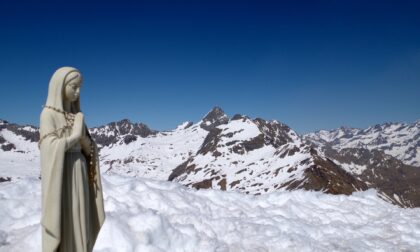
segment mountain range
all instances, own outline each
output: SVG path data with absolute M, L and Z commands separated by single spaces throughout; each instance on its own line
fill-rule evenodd
M 324 130 L 303 135 L 298 134 L 288 126 L 275 120 L 270 121 L 238 114 L 230 118 L 219 107 L 215 107 L 198 122 L 184 122 L 175 129 L 167 131 L 156 131 L 141 123 L 133 123 L 126 119 L 90 129 L 91 134 L 100 147 L 102 170 L 109 174 L 113 173 L 157 179 L 175 181 L 189 187 L 200 189 L 211 188 L 257 195 L 264 194 L 279 190 L 293 190 L 300 189 L 322 191 L 326 193 L 348 195 L 354 192 L 375 188 L 382 199 L 403 207 L 420 207 L 420 120 L 411 124 L 399 123 L 387 123 L 363 129 L 347 128 L 343 127 L 329 131 Z M 23 126 L 0 120 L 0 181 L 12 180 L 29 174 L 39 176 L 39 153 L 37 146 L 39 136 L 37 127 L 27 125 Z M 15 171 L 9 170 L 12 162 Z

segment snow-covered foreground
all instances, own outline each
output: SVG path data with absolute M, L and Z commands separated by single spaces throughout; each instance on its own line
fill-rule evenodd
M 300 191 L 272 193 L 260 196 L 251 196 L 238 193 L 213 190 L 193 190 L 174 183 L 147 179 L 123 177 L 116 175 L 103 175 L 106 220 L 95 247 L 95 251 L 271 251 L 418 251 L 420 247 L 420 209 L 403 209 L 387 203 L 376 196 L 376 192 L 372 190 L 347 196 L 335 196 L 316 192 Z M 35 178 L 26 178 L 13 182 L 0 183 L 0 251 L 41 251 L 40 208 L 40 181 Z

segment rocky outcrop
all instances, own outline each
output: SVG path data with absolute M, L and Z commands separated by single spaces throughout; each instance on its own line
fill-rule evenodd
M 371 150 L 359 148 L 348 148 L 337 151 L 329 147 L 325 154 L 335 161 L 334 162 L 347 169 L 357 179 L 364 182 L 371 188 L 378 190 L 385 199 L 395 204 L 406 207 L 420 207 L 420 171 L 418 167 L 410 166 L 405 164 L 401 161 L 379 150 Z
M 208 131 L 210 131 L 216 127 L 220 125 L 225 124 L 229 121 L 228 117 L 220 107 L 214 107 L 211 111 L 207 113 L 205 117 L 201 120 L 200 127 Z
M 127 119 L 120 120 L 122 121 L 112 122 L 103 126 L 91 128 L 90 132 L 92 136 L 100 147 L 105 146 L 109 146 L 118 142 L 122 140 L 126 145 L 134 141 L 139 137 L 145 138 L 149 136 L 154 135 L 158 132 L 150 129 L 146 124 L 140 123 L 133 123 Z

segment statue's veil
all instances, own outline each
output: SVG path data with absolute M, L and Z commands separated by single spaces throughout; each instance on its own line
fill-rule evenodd
M 55 72 L 51 78 L 49 84 L 48 95 L 46 105 L 62 110 L 64 110 L 63 106 L 64 86 L 66 79 L 69 74 L 73 72 L 77 72 L 81 76 L 80 72 L 76 68 L 70 67 L 62 67 L 55 71 Z M 80 112 L 80 95 L 77 100 L 71 103 L 71 112 L 74 113 Z

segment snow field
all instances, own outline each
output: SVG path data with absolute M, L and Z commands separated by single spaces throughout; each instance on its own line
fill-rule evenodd
M 257 196 L 246 195 L 234 192 L 226 192 L 215 190 L 196 190 L 186 188 L 176 183 L 140 178 L 126 177 L 115 175 L 103 175 L 106 221 L 99 235 L 94 251 L 264 251 L 417 251 L 420 245 L 420 209 L 402 209 L 385 202 L 376 196 L 376 191 L 372 190 L 356 193 L 350 196 L 339 196 L 307 191 L 278 192 Z M 39 222 L 41 214 L 40 203 L 40 181 L 35 178 L 26 178 L 11 182 L 0 183 L 0 251 L 41 251 L 41 228 Z

